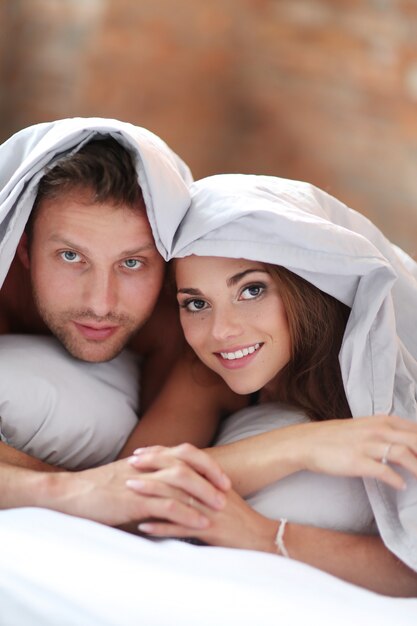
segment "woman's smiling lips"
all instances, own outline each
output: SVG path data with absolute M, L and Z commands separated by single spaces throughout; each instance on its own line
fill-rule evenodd
M 86 339 L 99 341 L 104 340 L 112 336 L 116 332 L 119 327 L 117 326 L 95 326 L 83 324 L 73 321 L 76 328 Z
M 222 365 L 223 366 L 228 369 L 238 369 L 245 366 L 255 358 L 257 353 L 263 345 L 263 343 L 257 343 L 249 345 L 241 347 L 235 348 L 232 350 L 228 350 L 214 353 Z

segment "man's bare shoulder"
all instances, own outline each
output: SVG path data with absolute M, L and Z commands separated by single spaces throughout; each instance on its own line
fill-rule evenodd
M 0 334 L 15 333 L 45 333 L 46 329 L 35 308 L 33 301 L 29 277 L 17 258 L 15 258 L 10 268 L 3 285 L 0 290 Z

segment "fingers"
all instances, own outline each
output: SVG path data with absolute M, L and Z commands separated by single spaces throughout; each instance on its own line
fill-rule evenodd
M 384 447 L 381 459 L 381 465 L 383 465 L 389 469 L 391 464 L 397 465 L 408 471 L 416 477 L 417 477 L 417 457 L 411 449 L 407 445 L 391 443 Z M 404 485 L 405 487 L 405 481 L 401 479 Z
M 164 537 L 187 538 L 197 537 L 201 534 L 198 532 L 193 532 L 193 530 L 180 525 L 170 524 L 159 522 L 145 522 L 138 525 L 138 530 L 144 533 L 157 537 Z
M 407 487 L 404 479 L 387 464 L 383 464 L 379 461 L 370 460 L 368 466 L 364 472 L 363 475 L 383 482 L 397 490 L 403 490 Z
M 133 457 L 130 457 L 129 462 L 142 470 L 156 470 L 171 466 L 176 462 L 182 462 L 187 464 L 218 488 L 224 491 L 228 490 L 231 486 L 230 480 L 216 461 L 210 457 L 207 453 L 187 443 L 185 443 L 171 448 L 159 446 L 153 446 L 146 448 L 142 448 L 135 450 Z
M 180 536 L 190 536 L 190 532 L 194 529 L 207 529 L 210 525 L 210 521 L 194 507 L 188 506 L 177 499 L 173 498 L 148 497 L 146 500 L 146 518 L 158 519 L 163 521 L 157 523 L 163 524 L 167 522 L 181 527 L 188 530 L 186 534 Z M 148 523 L 153 524 L 153 522 Z
M 222 509 L 225 504 L 225 495 L 203 476 L 185 462 L 179 459 L 167 448 L 152 447 L 149 451 L 144 451 L 141 455 L 129 458 L 128 463 L 136 468 L 144 470 L 139 479 L 128 480 L 126 484 L 129 488 L 145 494 L 161 497 L 173 496 L 173 491 L 169 492 L 168 488 L 173 488 L 177 490 L 174 497 L 179 497 L 180 501 L 185 501 L 190 496 L 216 510 Z M 201 451 L 194 449 L 192 453 Z
M 163 471 L 152 474 L 142 474 L 139 479 L 130 479 L 126 481 L 126 485 L 132 490 L 144 496 L 148 496 L 178 500 L 180 502 L 188 506 L 201 511 L 207 511 L 207 509 L 201 502 L 200 494 L 191 495 L 182 489 L 171 486 L 169 483 L 162 480 L 157 480 Z M 220 504 L 223 506 L 212 507 L 218 509 L 223 508 L 225 501 L 223 494 L 219 494 L 221 498 Z

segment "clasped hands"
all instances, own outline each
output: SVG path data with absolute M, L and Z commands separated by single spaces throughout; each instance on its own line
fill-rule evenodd
M 161 515 L 138 525 L 141 531 L 155 536 L 194 537 L 211 544 L 269 551 L 275 550 L 274 540 L 278 522 L 263 517 L 249 507 L 242 498 L 227 485 L 228 480 L 217 482 L 222 470 L 217 466 L 208 465 L 207 455 L 191 446 L 179 447 L 175 449 L 150 448 L 141 450 L 129 461 L 134 466 L 149 473 L 142 475 L 138 480 L 128 481 L 128 486 L 140 493 L 169 499 L 164 506 L 173 511 L 176 507 L 175 502 L 180 503 L 178 515 Z M 299 469 L 338 476 L 375 478 L 398 490 L 406 488 L 404 477 L 398 472 L 399 468 L 408 472 L 412 481 L 417 477 L 417 423 L 395 416 L 380 415 L 353 419 L 333 420 L 291 426 L 295 453 L 299 458 Z M 167 478 L 173 468 L 165 460 L 178 454 L 183 463 L 193 458 L 191 466 L 193 476 L 189 475 L 183 465 L 175 468 L 171 478 Z M 217 480 L 210 485 L 217 490 L 215 497 L 207 482 L 215 476 Z M 200 517 L 193 517 L 192 510 L 200 513 Z M 180 517 L 187 522 L 179 522 Z
M 259 547 L 258 541 L 267 541 L 272 550 L 277 521 L 268 520 L 251 509 L 241 497 L 232 490 L 230 481 L 221 468 L 207 453 L 189 444 L 183 444 L 171 448 L 156 446 L 136 450 L 132 456 L 98 468 L 62 475 L 62 480 L 69 481 L 65 497 L 61 498 L 60 510 L 115 526 L 134 522 L 140 531 L 156 536 L 195 537 L 208 543 L 267 550 L 267 546 Z M 286 431 L 285 442 L 290 445 L 297 460 L 294 471 L 304 470 L 333 475 L 375 478 L 398 490 L 405 487 L 404 478 L 396 469 L 408 470 L 412 480 L 417 477 L 417 423 L 402 418 L 384 415 L 353 419 L 333 420 L 290 426 L 270 432 L 272 444 L 281 431 Z M 260 484 L 268 484 L 268 477 L 261 477 Z M 249 471 L 242 463 L 241 472 Z M 263 473 L 260 462 L 257 472 Z

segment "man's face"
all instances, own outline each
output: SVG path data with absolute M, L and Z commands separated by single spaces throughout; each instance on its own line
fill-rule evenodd
M 91 362 L 107 361 L 115 357 L 150 316 L 158 297 L 164 276 L 164 262 L 156 249 L 144 207 L 139 205 L 135 211 L 123 205 L 116 207 L 109 203 L 93 204 L 89 191 L 77 190 L 56 199 L 46 199 L 38 206 L 29 253 L 29 266 L 35 303 L 44 322 L 74 357 Z

